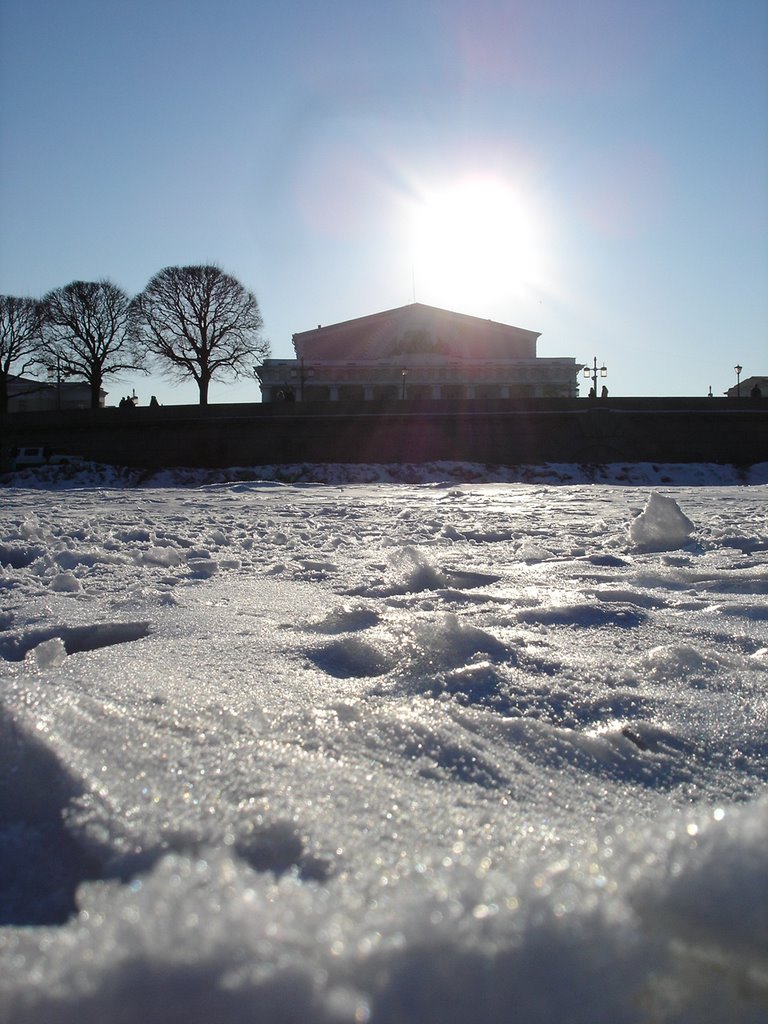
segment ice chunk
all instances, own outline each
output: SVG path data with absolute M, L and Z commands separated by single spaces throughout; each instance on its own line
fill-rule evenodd
M 656 492 L 652 492 L 643 511 L 631 524 L 629 528 L 630 539 L 635 547 L 645 552 L 675 550 L 688 544 L 695 527 L 673 499 Z
M 154 546 L 135 555 L 135 559 L 138 565 L 169 567 L 174 567 L 179 565 L 182 561 L 181 553 L 175 548 L 170 546 Z
M 39 669 L 54 669 L 60 667 L 65 661 L 67 657 L 67 653 L 65 645 L 62 639 L 58 637 L 54 637 L 39 644 L 29 653 L 28 657 L 33 658 Z
M 342 607 L 331 611 L 320 621 L 312 623 L 308 628 L 315 632 L 330 634 L 349 632 L 354 632 L 370 628 L 378 624 L 380 620 L 379 614 L 372 609 L 362 605 L 345 605 Z
M 52 591 L 63 593 L 75 593 L 81 591 L 82 587 L 81 583 L 73 573 L 69 572 L 63 572 L 57 574 L 52 580 L 50 586 Z
M 188 562 L 188 567 L 193 578 L 202 579 L 206 579 L 216 574 L 219 568 L 219 564 L 216 560 L 205 558 L 190 558 Z

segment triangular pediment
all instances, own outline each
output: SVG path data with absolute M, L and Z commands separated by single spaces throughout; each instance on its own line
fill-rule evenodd
M 454 361 L 535 358 L 538 333 L 480 318 L 418 303 L 294 334 L 294 346 L 298 357 L 318 361 L 381 362 L 404 361 L 408 358 L 430 361 L 437 359 Z

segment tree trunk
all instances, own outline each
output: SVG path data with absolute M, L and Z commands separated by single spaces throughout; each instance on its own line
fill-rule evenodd
M 93 409 L 100 408 L 101 377 L 97 379 L 92 379 L 90 382 L 90 407 Z
M 202 406 L 208 406 L 208 393 L 210 378 L 206 376 L 202 376 L 198 379 L 199 393 L 199 404 Z

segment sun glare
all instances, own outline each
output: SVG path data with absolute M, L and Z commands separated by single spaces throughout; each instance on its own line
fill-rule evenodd
M 543 225 L 538 224 L 531 203 L 509 185 L 496 178 L 472 177 L 421 195 L 413 215 L 413 250 L 414 296 L 416 300 L 469 312 L 490 311 L 506 299 L 520 298 L 534 290 L 542 272 L 541 259 Z

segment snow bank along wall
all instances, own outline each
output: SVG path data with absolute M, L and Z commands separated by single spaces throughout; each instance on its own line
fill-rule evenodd
M 220 467 L 305 462 L 387 463 L 451 460 L 509 465 L 544 462 L 604 463 L 617 461 L 754 463 L 768 460 L 768 399 L 637 399 L 598 401 L 563 399 L 488 402 L 483 400 L 329 404 L 292 403 L 162 407 L 156 408 L 81 410 L 52 413 L 16 413 L 0 418 L 0 442 L 5 458 L 13 446 L 48 444 L 98 462 L 148 468 L 168 466 Z

